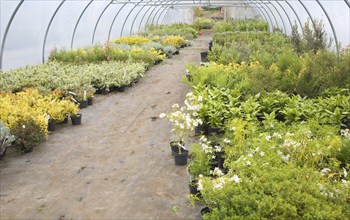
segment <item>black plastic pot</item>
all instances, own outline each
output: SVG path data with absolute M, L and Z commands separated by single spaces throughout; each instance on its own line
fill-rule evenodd
M 82 114 L 78 113 L 78 114 L 73 116 L 72 114 L 71 117 L 72 125 L 80 125 L 81 124 Z
M 224 165 L 223 167 L 225 159 L 224 157 L 224 153 L 222 152 L 216 152 L 216 156 L 218 163 L 218 167 L 221 169 L 225 168 L 224 167 Z
M 209 48 L 209 51 L 213 50 L 212 49 L 213 44 L 212 39 L 211 42 L 210 40 L 208 44 Z
M 208 130 L 208 135 L 214 134 L 218 135 L 222 135 L 226 132 L 225 131 L 220 129 L 220 128 L 213 127 L 209 127 Z
M 205 208 L 202 208 L 200 212 L 201 216 L 205 215 L 206 214 L 210 213 L 210 209 L 207 207 L 203 207 Z
M 93 97 L 89 97 L 88 99 L 87 97 L 88 105 L 93 105 Z
M 174 156 L 175 153 L 179 151 L 178 141 L 171 141 L 170 144 L 172 155 Z M 181 146 L 183 146 L 186 144 L 183 142 L 181 142 Z M 186 150 L 186 149 L 182 147 L 181 151 L 182 150 Z
M 200 53 L 201 57 L 201 62 L 208 62 L 208 57 L 207 59 L 208 53 L 208 51 L 204 51 Z
M 208 133 L 208 125 L 204 123 L 195 127 L 195 135 L 202 135 L 200 134 L 204 135 L 207 135 Z
M 80 101 L 79 104 L 79 108 L 82 109 L 87 107 L 88 105 L 88 100 L 83 100 L 85 101 Z
M 174 156 L 175 164 L 176 165 L 180 166 L 185 165 L 187 164 L 188 156 L 188 151 L 186 150 L 181 150 L 181 151 L 180 155 L 179 152 L 174 152 Z
M 115 89 L 119 92 L 125 92 L 126 88 L 126 86 L 120 86 L 122 87 L 118 87 Z
M 197 190 L 198 185 L 197 187 L 197 182 L 196 180 L 192 180 L 189 184 L 190 194 L 195 195 L 199 193 L 198 188 Z
M 56 122 L 52 121 L 49 121 L 48 124 L 48 131 L 55 131 L 56 129 Z
M 67 124 L 68 122 L 68 117 L 69 116 L 65 117 L 63 121 L 56 123 L 59 124 Z

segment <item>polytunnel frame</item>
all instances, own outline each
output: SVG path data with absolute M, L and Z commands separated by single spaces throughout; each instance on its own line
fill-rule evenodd
M 271 14 L 278 28 L 278 23 L 276 18 L 270 7 L 266 4 L 264 0 L 249 0 L 245 1 L 249 6 L 253 6 L 262 18 L 263 16 L 267 22 L 269 20 L 273 27 L 273 23 L 270 14 Z M 161 1 L 156 1 L 152 3 L 153 9 L 148 16 L 146 24 L 147 25 L 155 10 L 158 8 L 157 12 L 154 15 L 152 22 L 154 22 L 158 13 L 157 24 L 158 24 L 161 17 L 164 12 L 169 10 L 169 6 L 175 5 L 176 0 L 167 0 L 165 4 Z M 21 0 L 17 5 L 10 17 L 9 21 L 6 26 L 2 41 L 0 55 L 0 71 L 3 65 L 4 50 L 8 34 L 13 21 L 25 0 Z M 314 0 L 318 5 L 326 17 L 334 37 L 336 50 L 339 57 L 339 41 L 332 20 L 329 15 L 327 10 L 319 0 Z M 51 25 L 56 15 L 66 0 L 62 0 L 51 17 L 45 33 L 42 50 L 42 62 L 45 62 L 45 50 L 47 38 Z M 293 26 L 289 15 L 278 0 L 266 0 L 276 11 L 281 19 L 285 32 L 287 31 L 284 20 L 274 4 L 275 1 L 284 12 L 291 26 Z M 82 17 L 87 9 L 94 0 L 90 0 L 81 13 L 75 25 L 72 35 L 71 44 L 71 48 L 73 48 L 76 31 Z M 92 37 L 92 45 L 94 42 L 96 31 L 101 18 L 107 9 L 113 2 L 113 0 L 111 0 L 103 10 L 99 16 L 95 25 Z M 283 0 L 288 5 L 295 15 L 297 19 L 303 34 L 304 33 L 302 24 L 298 14 L 288 0 Z M 315 25 L 313 16 L 303 2 L 303 0 L 298 0 L 298 2 L 305 10 L 313 25 Z M 125 24 L 131 13 L 136 7 L 145 0 L 141 0 L 138 4 L 134 6 L 132 10 L 128 14 L 122 26 L 121 35 L 123 31 Z M 146 3 L 139 11 L 132 22 L 132 27 L 130 31 L 130 35 L 132 33 L 134 24 L 139 14 L 145 6 L 150 6 Z M 109 40 L 112 28 L 116 19 L 123 7 L 122 7 L 115 16 L 111 25 L 108 37 Z M 140 21 L 139 30 L 145 17 L 152 7 L 149 7 L 144 14 Z M 350 3 L 346 0 L 344 0 L 345 4 L 350 8 Z M 215 1 L 208 1 L 213 5 L 215 5 Z M 129 2 L 124 2 L 124 6 Z M 163 9 L 159 15 L 159 11 L 163 8 Z M 270 13 L 266 10 L 267 7 Z M 199 5 L 201 5 L 201 0 Z M 195 4 L 198 4 L 194 1 Z
M 124 28 L 125 28 L 125 25 L 130 15 L 138 5 L 144 1 L 145 0 L 141 0 L 136 4 L 134 6 L 129 12 L 124 20 L 120 33 L 120 36 L 122 36 Z
M 2 70 L 3 54 L 6 40 L 8 32 L 10 28 L 14 18 L 24 1 L 25 0 L 21 0 L 16 7 L 10 18 L 8 23 L 6 27 L 3 39 L 1 47 L 0 56 L 0 70 Z
M 159 15 L 157 20 L 156 24 L 160 24 L 159 23 L 160 18 L 165 11 L 167 12 L 169 10 L 169 6 L 171 7 L 175 5 L 175 2 L 179 2 L 181 1 L 177 1 L 173 0 L 171 4 L 167 5 Z M 261 7 L 256 6 L 255 3 L 251 2 L 249 2 L 254 4 L 253 8 L 257 8 L 256 12 L 260 15 L 260 17 L 265 19 L 267 22 L 267 18 L 266 16 L 261 9 Z M 250 7 L 252 6 L 248 3 L 244 3 L 250 6 L 248 7 Z M 155 15 L 156 17 L 156 15 L 159 11 L 159 9 Z M 234 6 L 232 7 L 236 7 L 238 6 Z M 164 20 L 164 17 L 163 18 Z

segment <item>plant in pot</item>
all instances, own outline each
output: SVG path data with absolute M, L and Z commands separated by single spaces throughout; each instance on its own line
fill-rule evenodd
M 175 104 L 172 106 L 173 110 L 171 113 L 164 113 L 160 114 L 159 118 L 168 118 L 169 120 L 173 125 L 173 129 L 171 130 L 176 136 L 176 140 L 172 141 L 171 146 L 172 146 L 172 150 L 175 160 L 175 164 L 178 165 L 186 165 L 187 163 L 188 152 L 185 148 L 185 139 L 189 133 L 189 132 L 194 131 L 194 127 L 196 127 L 201 121 L 191 118 L 191 115 L 187 112 L 187 108 L 185 107 L 180 108 L 178 104 Z
M 16 136 L 15 143 L 18 151 L 22 153 L 28 153 L 32 151 L 34 147 L 38 145 L 47 138 L 47 133 L 46 129 L 43 129 L 39 121 L 36 121 L 30 118 L 26 119 L 27 118 L 20 118 L 12 127 L 11 129 L 12 133 Z
M 192 147 L 192 154 L 193 159 L 187 168 L 188 174 L 190 178 L 189 183 L 190 194 L 194 194 L 199 195 L 198 185 L 198 181 L 201 176 L 209 176 L 210 172 L 210 163 L 211 159 L 213 156 L 213 151 L 208 152 L 203 149 L 209 149 L 210 151 L 210 143 L 207 141 L 203 141 L 205 137 L 203 135 L 202 140 L 199 144 L 194 144 Z
M 15 136 L 13 134 L 12 136 L 9 129 L 0 119 L 0 158 L 1 160 L 4 156 L 7 149 L 7 147 L 11 146 L 12 142 L 15 140 Z
M 91 85 L 91 87 L 86 89 L 87 104 L 89 105 L 93 105 L 93 99 L 95 91 L 95 87 L 94 89 Z
M 60 104 L 62 105 L 64 110 L 62 113 L 63 114 L 65 118 L 69 118 L 67 117 L 70 116 L 73 125 L 77 125 L 81 124 L 81 120 L 82 114 L 79 114 L 79 109 L 78 105 L 73 103 L 68 100 L 61 100 Z

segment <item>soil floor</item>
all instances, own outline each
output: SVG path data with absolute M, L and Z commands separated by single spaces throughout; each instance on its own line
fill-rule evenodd
M 182 104 L 186 93 L 190 90 L 189 86 L 179 81 L 186 75 L 185 64 L 191 62 L 199 64 L 200 60 L 200 51 L 206 49 L 210 36 L 201 36 L 194 41 L 193 46 L 182 49 L 180 54 L 165 60 L 160 64 L 151 68 L 139 82 L 122 93 L 115 92 L 105 95 L 96 95 L 94 105 L 81 110 L 83 117 L 81 126 L 65 125 L 50 134 L 48 140 L 35 148 L 33 152 L 23 155 L 17 154 L 12 148 L 0 163 L 0 219 L 200 219 L 200 207 L 192 207 L 189 203 L 187 197 L 189 193 L 188 182 L 189 178 L 186 171 L 186 166 L 175 166 L 169 145 L 173 137 L 170 133 L 171 125 L 167 120 L 158 118 L 160 113 L 171 111 L 171 106 L 175 103 Z

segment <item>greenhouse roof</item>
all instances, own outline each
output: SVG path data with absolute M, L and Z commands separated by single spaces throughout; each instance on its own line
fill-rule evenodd
M 348 0 L 205 0 L 183 0 L 179 1 L 173 0 L 52 0 L 48 1 L 36 0 L 0 0 L 0 69 L 11 69 L 31 64 L 37 64 L 45 61 L 53 48 L 78 48 L 105 42 L 109 40 L 143 31 L 149 25 L 167 24 L 184 22 L 185 23 L 193 23 L 193 7 L 223 7 L 231 10 L 231 14 L 224 13 L 225 18 L 229 17 L 242 19 L 253 17 L 258 17 L 268 22 L 271 30 L 278 28 L 285 34 L 291 34 L 293 25 L 296 24 L 302 34 L 302 26 L 309 20 L 313 23 L 321 20 L 329 37 L 333 39 L 333 49 L 338 52 L 339 47 L 335 45 L 347 46 L 350 42 L 350 4 Z

